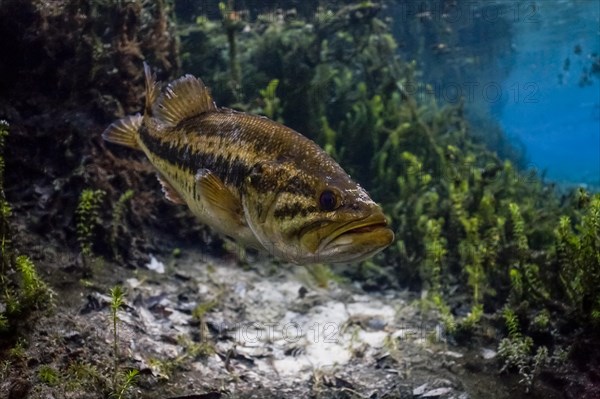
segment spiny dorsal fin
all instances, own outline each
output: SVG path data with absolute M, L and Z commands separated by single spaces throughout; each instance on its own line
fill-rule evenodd
M 144 61 L 145 84 L 146 90 L 145 113 L 150 116 L 152 115 L 152 107 L 156 100 L 158 92 L 157 91 L 156 75 L 152 73 L 151 69 L 148 64 Z
M 209 92 L 208 88 L 204 85 L 202 81 L 191 75 L 187 75 L 174 81 L 167 86 L 155 105 L 153 109 L 154 115 L 165 122 L 176 125 L 183 120 L 206 112 L 215 111 L 216 107 Z
M 138 131 L 142 123 L 142 117 L 139 113 L 135 115 L 126 117 L 118 120 L 110 125 L 102 134 L 103 139 L 107 141 L 136 149 L 141 149 L 138 143 L 137 137 L 138 135 Z

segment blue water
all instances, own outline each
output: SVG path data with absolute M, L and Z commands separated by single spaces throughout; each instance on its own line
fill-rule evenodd
M 590 53 L 600 54 L 600 0 L 563 1 L 546 0 L 535 2 L 535 8 L 523 9 L 518 17 L 512 15 L 514 31 L 514 61 L 510 75 L 502 84 L 504 93 L 509 93 L 509 100 L 495 112 L 508 135 L 517 138 L 525 145 L 530 167 L 545 171 L 548 179 L 569 184 L 584 184 L 597 189 L 600 185 L 600 76 L 592 76 L 591 85 L 580 87 L 579 82 L 583 69 L 591 66 Z M 579 55 L 574 52 L 577 45 L 582 49 Z M 566 71 L 564 67 L 567 57 L 570 62 Z M 534 2 L 521 2 L 526 6 Z

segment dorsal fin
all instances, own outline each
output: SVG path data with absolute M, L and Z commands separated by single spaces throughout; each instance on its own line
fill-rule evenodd
M 214 111 L 217 109 L 207 88 L 202 81 L 191 75 L 187 75 L 174 81 L 169 84 L 159 98 L 153 109 L 154 116 L 166 122 L 176 126 L 182 120 L 207 112 Z
M 157 90 L 156 75 L 151 72 L 151 69 L 148 64 L 144 61 L 145 85 L 146 90 L 145 111 L 146 115 L 152 116 L 153 112 L 152 107 L 156 100 L 157 96 Z

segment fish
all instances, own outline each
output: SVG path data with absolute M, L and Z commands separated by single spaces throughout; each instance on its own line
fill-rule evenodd
M 102 134 L 104 140 L 143 152 L 154 167 L 166 198 L 176 204 L 186 204 L 201 223 L 247 247 L 256 248 L 282 260 L 298 264 L 359 262 L 380 252 L 393 242 L 394 235 L 380 206 L 372 200 L 366 191 L 348 175 L 336 161 L 311 140 L 290 128 L 264 117 L 216 106 L 209 89 L 200 79 L 188 74 L 164 86 L 158 83 L 148 64 L 144 63 L 146 96 L 143 113 L 127 116 L 112 123 Z

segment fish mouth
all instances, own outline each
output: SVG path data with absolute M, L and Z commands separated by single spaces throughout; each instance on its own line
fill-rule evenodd
M 362 246 L 366 251 L 367 247 L 383 249 L 393 242 L 394 236 L 392 230 L 388 227 L 388 223 L 383 214 L 377 213 L 363 219 L 345 224 L 336 230 L 325 240 L 321 243 L 320 248 L 325 249 L 330 247 Z

